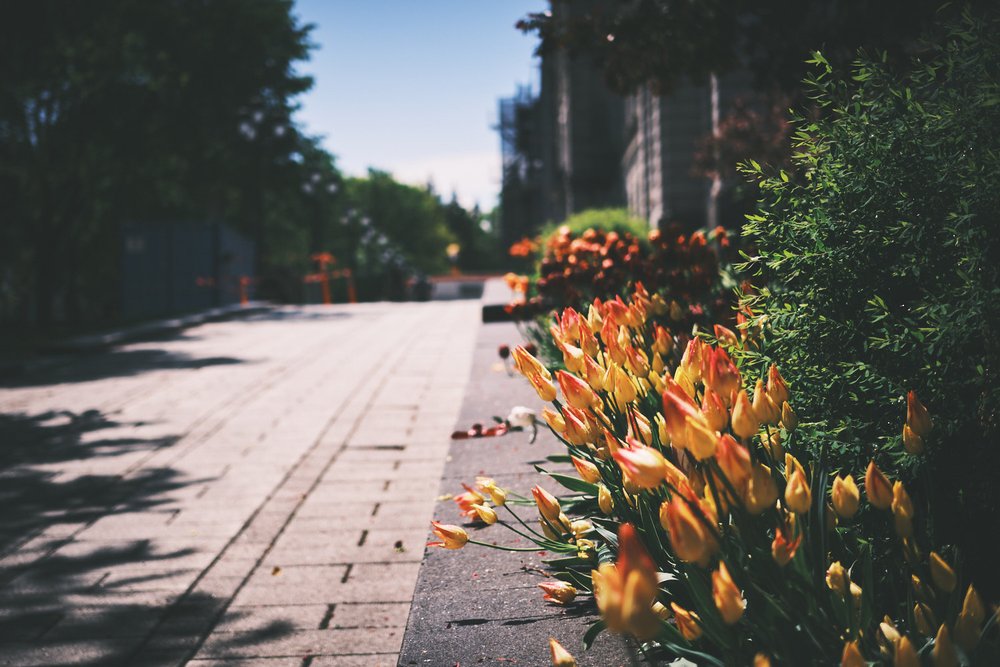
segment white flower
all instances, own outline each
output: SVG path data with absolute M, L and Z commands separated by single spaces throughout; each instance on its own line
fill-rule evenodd
M 507 420 L 512 427 L 520 427 L 527 428 L 533 426 L 536 421 L 536 412 L 528 407 L 522 406 L 514 406 L 511 410 Z

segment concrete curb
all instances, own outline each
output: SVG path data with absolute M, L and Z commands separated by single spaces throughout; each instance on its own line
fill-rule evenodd
M 554 557 L 544 552 L 510 553 L 471 545 L 459 551 L 425 549 L 398 664 L 407 667 L 418 665 L 494 664 L 549 665 L 548 638 L 554 637 L 576 656 L 579 665 L 607 667 L 639 664 L 633 651 L 622 637 L 603 632 L 590 650 L 585 652 L 581 637 L 596 617 L 596 610 L 587 598 L 564 607 L 544 602 L 537 584 L 546 579 L 543 560 Z M 563 451 L 561 446 L 544 427 L 533 445 L 525 432 L 515 432 L 502 437 L 452 441 L 440 488 L 442 496 L 435 506 L 434 517 L 444 523 L 464 525 L 454 502 L 446 495 L 462 492 L 461 483 L 472 484 L 478 474 L 493 477 L 502 486 L 530 498 L 530 488 L 538 483 L 556 493 L 561 488 L 534 471 L 534 462 L 556 471 L 561 467 L 545 462 L 545 456 Z M 477 339 L 474 359 L 456 429 L 466 429 L 476 422 L 489 424 L 493 415 L 504 417 L 514 405 L 525 405 L 540 412 L 542 405 L 529 384 L 519 377 L 507 377 L 496 351 L 499 344 L 515 345 L 520 339 L 514 324 L 481 326 Z M 529 545 L 501 526 L 482 528 L 465 525 L 474 539 L 521 547 Z M 488 283 L 483 300 L 496 299 L 496 290 Z M 516 508 L 525 521 L 532 517 L 531 508 Z M 501 517 L 511 518 L 502 510 Z

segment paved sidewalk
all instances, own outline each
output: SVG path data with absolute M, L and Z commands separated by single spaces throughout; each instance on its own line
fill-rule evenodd
M 478 301 L 288 308 L 238 321 L 207 324 L 161 340 L 118 347 L 0 389 L 0 665 L 110 664 L 157 665 L 366 666 L 395 665 L 449 442 L 469 373 L 480 305 Z

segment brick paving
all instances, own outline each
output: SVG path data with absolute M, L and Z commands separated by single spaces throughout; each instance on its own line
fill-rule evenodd
M 245 320 L 206 324 L 173 336 L 74 359 L 0 389 L 0 665 L 114 664 L 147 665 L 375 666 L 396 664 L 448 447 L 467 380 L 478 323 L 478 300 L 430 303 L 281 309 Z

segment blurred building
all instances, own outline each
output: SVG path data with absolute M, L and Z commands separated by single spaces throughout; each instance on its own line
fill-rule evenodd
M 735 98 L 749 90 L 746 78 L 738 75 L 715 78 L 705 85 L 684 84 L 665 96 L 657 96 L 648 85 L 624 97 L 610 91 L 598 66 L 587 57 L 556 50 L 541 55 L 541 90 L 535 96 L 529 88 L 520 88 L 515 96 L 500 101 L 500 129 L 503 157 L 503 187 L 501 197 L 501 231 L 504 241 L 511 242 L 532 233 L 548 221 L 558 222 L 584 209 L 624 206 L 654 228 L 669 220 L 691 229 L 724 222 L 728 209 L 725 184 L 695 171 L 695 155 L 718 127 L 719 119 Z M 551 12 L 556 21 L 610 0 L 551 0 Z

